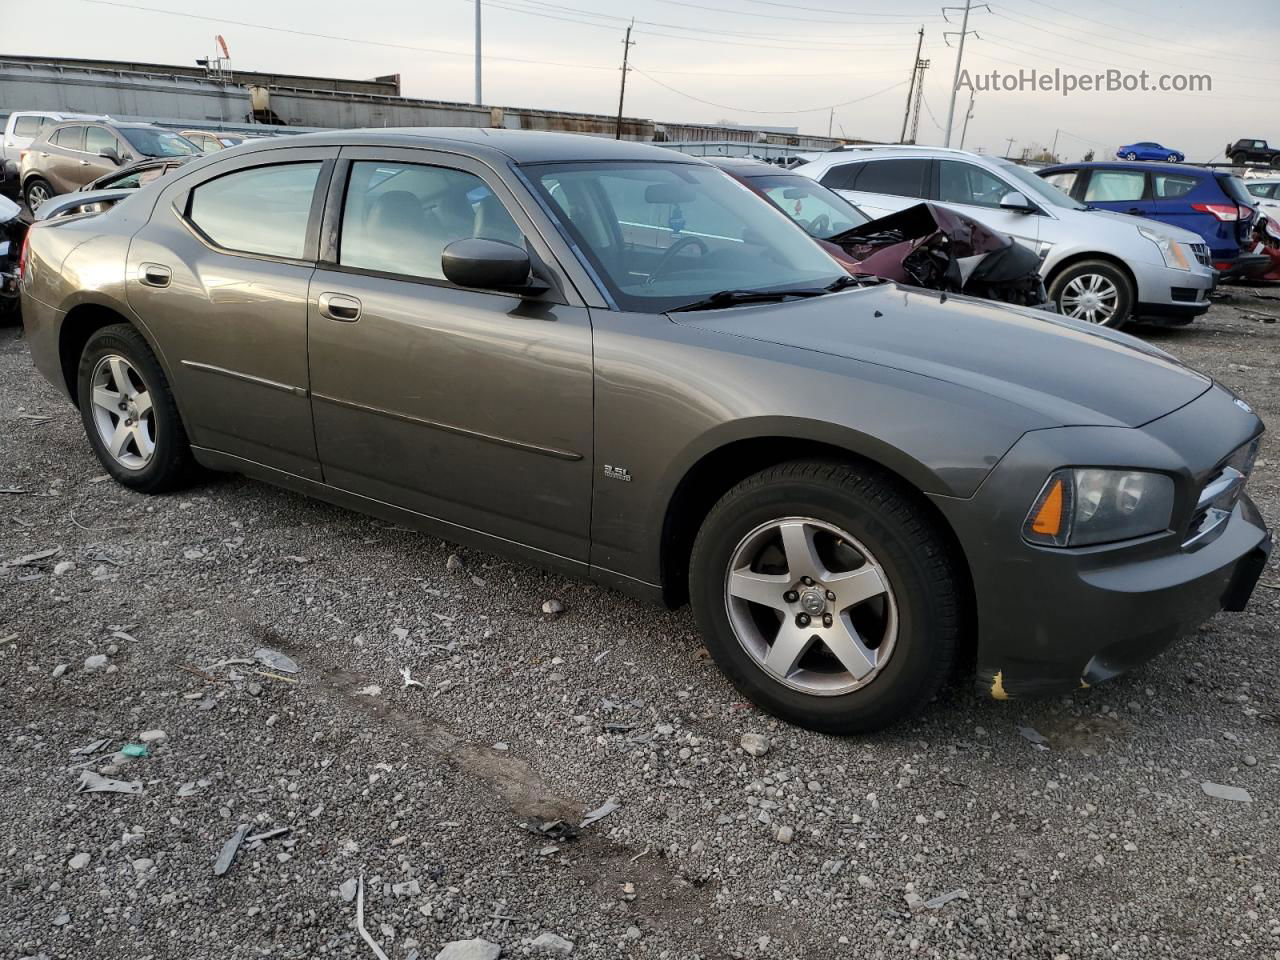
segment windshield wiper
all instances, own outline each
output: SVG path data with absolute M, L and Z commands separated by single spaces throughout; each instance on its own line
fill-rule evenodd
M 672 308 L 667 312 L 681 312 L 722 308 L 726 307 L 753 303 L 778 302 L 791 298 L 807 298 L 819 296 L 839 287 L 823 287 L 774 290 L 724 290 L 716 292 L 705 298 Z M 837 279 L 836 283 L 843 282 Z

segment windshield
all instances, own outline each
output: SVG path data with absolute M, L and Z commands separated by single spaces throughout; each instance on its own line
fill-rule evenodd
M 998 165 L 1002 173 L 1016 181 L 1021 190 L 1032 199 L 1039 200 L 1052 206 L 1076 210 L 1086 210 L 1086 206 L 1078 202 L 1040 177 L 1021 166 L 1003 158 L 993 158 L 991 162 Z
M 168 131 L 139 127 L 121 127 L 119 132 L 140 155 L 153 157 L 166 156 L 184 156 L 197 154 L 201 151 L 194 144 L 177 134 Z
M 821 239 L 827 239 L 870 221 L 868 217 L 847 200 L 813 180 L 801 176 L 773 175 L 750 177 L 750 185 L 761 192 L 812 236 Z
M 751 291 L 791 288 L 822 288 L 847 274 L 789 218 L 723 172 L 704 164 L 641 162 L 587 162 L 541 165 L 528 169 L 537 187 L 622 309 L 658 314 L 724 290 Z

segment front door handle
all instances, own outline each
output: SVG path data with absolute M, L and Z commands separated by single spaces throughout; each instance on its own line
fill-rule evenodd
M 1127 213 L 1130 215 L 1142 215 L 1144 211 L 1140 208 L 1134 207 L 1128 209 Z
M 89 161 L 83 160 L 79 160 L 78 163 L 82 166 L 87 166 L 89 165 Z
M 154 263 L 143 263 L 140 267 L 140 282 L 148 286 L 160 288 L 167 287 L 171 280 L 171 269 L 165 265 Z
M 330 292 L 320 293 L 318 300 L 318 306 L 320 314 L 329 319 L 342 322 L 354 322 L 359 319 L 361 312 L 361 304 L 359 300 L 351 296 Z

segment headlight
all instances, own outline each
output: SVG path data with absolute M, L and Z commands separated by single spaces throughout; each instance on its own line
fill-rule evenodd
M 1138 227 L 1138 232 L 1157 246 L 1167 267 L 1184 271 L 1190 271 L 1190 265 L 1178 242 L 1167 236 L 1145 227 Z
M 1059 469 L 1050 476 L 1029 511 L 1023 527 L 1023 536 L 1028 542 L 1047 546 L 1072 547 L 1119 541 L 1148 535 L 1169 529 L 1174 499 L 1174 485 L 1171 477 L 1155 473 L 1091 468 Z

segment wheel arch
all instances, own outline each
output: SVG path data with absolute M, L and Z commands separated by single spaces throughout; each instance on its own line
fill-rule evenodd
M 865 466 L 891 478 L 929 519 L 945 538 L 965 581 L 959 586 L 965 601 L 967 623 L 977 618 L 971 569 L 962 543 L 948 520 L 925 492 L 929 489 L 939 490 L 941 481 L 923 465 L 899 451 L 880 443 L 881 450 L 874 450 L 850 431 L 848 436 L 821 437 L 771 433 L 731 439 L 703 452 L 682 474 L 667 502 L 663 520 L 659 556 L 664 602 L 673 608 L 688 601 L 689 562 L 694 539 L 706 516 L 721 497 L 742 480 L 772 466 L 797 459 L 825 459 Z
M 143 324 L 137 322 L 117 305 L 96 300 L 83 300 L 71 306 L 61 321 L 58 332 L 58 352 L 59 364 L 67 394 L 74 403 L 78 404 L 78 366 L 85 346 L 95 332 L 105 327 L 117 324 L 127 324 L 137 331 L 146 341 L 168 381 L 172 384 L 172 377 L 162 354 L 150 333 Z
M 1045 279 L 1046 291 L 1067 270 L 1080 263 L 1088 261 L 1099 261 L 1104 262 L 1118 269 L 1127 279 L 1131 285 L 1132 301 L 1132 307 L 1136 307 L 1139 297 L 1139 293 L 1136 275 L 1126 262 L 1114 255 L 1095 251 L 1083 251 L 1067 255 L 1056 264 Z

